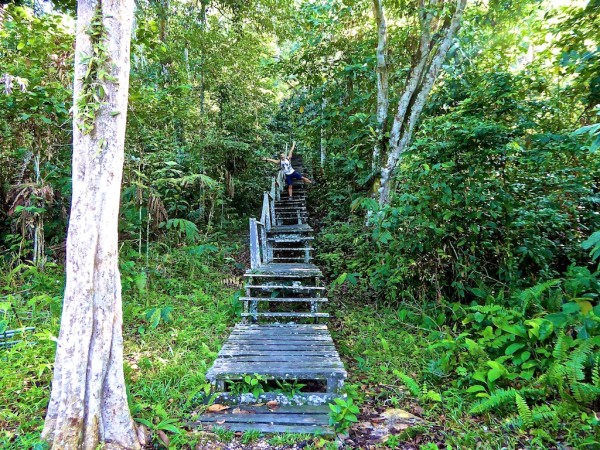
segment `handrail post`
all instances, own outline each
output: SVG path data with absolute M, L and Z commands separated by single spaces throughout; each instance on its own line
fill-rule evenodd
M 250 249 L 251 269 L 257 269 L 260 265 L 260 257 L 259 240 L 256 219 L 254 218 L 250 218 Z
M 272 179 L 271 193 L 269 201 L 270 212 L 271 222 L 271 227 L 276 226 L 275 211 L 276 188 L 276 180 L 274 176 Z
M 261 258 L 261 265 L 266 264 L 269 262 L 267 246 L 267 237 L 266 226 L 262 225 L 260 232 L 260 236 Z
M 263 216 L 261 221 L 265 224 L 267 231 L 270 231 L 272 225 L 271 221 L 270 208 L 269 196 L 268 192 L 264 191 L 263 202 L 263 207 L 262 216 Z

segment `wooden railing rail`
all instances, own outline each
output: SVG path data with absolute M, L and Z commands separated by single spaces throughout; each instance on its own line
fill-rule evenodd
M 280 193 L 283 188 L 285 179 L 281 170 L 277 175 L 271 178 L 271 188 L 269 192 L 265 191 L 263 194 L 263 202 L 261 212 L 261 216 L 259 221 L 254 218 L 250 218 L 250 239 L 251 269 L 256 269 L 263 265 L 272 261 L 273 255 L 272 245 L 268 240 L 268 234 L 274 226 L 278 225 L 276 221 L 275 210 L 275 201 L 281 200 Z

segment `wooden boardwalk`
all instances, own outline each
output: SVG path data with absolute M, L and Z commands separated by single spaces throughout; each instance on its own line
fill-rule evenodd
M 217 392 L 217 401 L 238 406 L 218 413 L 205 413 L 195 424 L 208 430 L 216 425 L 236 431 L 255 429 L 263 432 L 330 433 L 328 403 L 338 396 L 347 374 L 337 352 L 326 324 L 329 314 L 320 310 L 327 301 L 321 281 L 322 273 L 312 262 L 313 252 L 313 229 L 307 224 L 305 185 L 294 184 L 293 197 L 289 199 L 281 175 L 272 181 L 271 192 L 264 192 L 261 220 L 250 219 L 251 268 L 245 273 L 245 296 L 240 298 L 243 304 L 242 320 L 235 327 L 206 376 Z M 258 378 L 267 386 L 258 398 L 244 391 L 244 378 L 249 375 Z M 292 166 L 299 172 L 303 171 L 302 158 L 292 159 Z M 300 384 L 306 388 L 301 390 L 269 389 L 272 385 L 291 388 Z M 235 383 L 240 383 L 241 389 L 235 389 Z

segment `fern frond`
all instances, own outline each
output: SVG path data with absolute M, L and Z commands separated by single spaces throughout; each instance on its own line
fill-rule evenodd
M 596 399 L 600 398 L 600 387 L 593 385 L 585 383 L 576 382 L 570 385 L 571 390 L 573 393 L 573 397 L 580 403 L 588 405 L 595 401 Z
M 482 400 L 476 403 L 470 410 L 470 414 L 479 414 L 487 412 L 493 409 L 497 409 L 503 407 L 507 405 L 511 405 L 514 400 L 515 396 L 517 395 L 517 391 L 509 388 L 510 389 L 499 389 L 494 392 L 490 397 Z
M 473 405 L 468 413 L 473 414 L 481 414 L 495 409 L 504 408 L 514 410 L 516 394 L 519 394 L 522 398 L 531 397 L 535 398 L 539 396 L 544 395 L 544 391 L 540 389 L 522 389 L 519 391 L 511 388 L 506 389 L 498 389 L 491 394 L 489 398 L 483 399 Z
M 574 340 L 569 336 L 567 336 L 562 330 L 557 339 L 555 346 L 552 353 L 555 359 L 559 361 L 565 361 L 569 354 L 569 350 Z
M 565 364 L 566 370 L 566 375 L 572 390 L 572 387 L 579 382 L 584 381 L 586 377 L 585 372 L 586 363 L 588 362 L 592 351 L 592 346 L 587 340 L 578 346 L 571 354 Z
M 409 390 L 413 396 L 420 397 L 422 396 L 422 391 L 418 384 L 414 379 L 400 371 L 394 370 L 393 372 L 404 384 Z
M 592 381 L 593 385 L 600 388 L 600 355 L 597 355 L 595 361 L 594 365 L 592 369 Z
M 522 421 L 524 426 L 528 429 L 532 427 L 534 423 L 533 416 L 531 410 L 524 399 L 517 392 L 515 395 L 515 403 L 520 417 Z
M 558 420 L 559 416 L 556 410 L 544 404 L 544 405 L 537 406 L 532 408 L 532 421 L 534 426 L 542 425 L 546 425 L 550 422 L 554 422 Z

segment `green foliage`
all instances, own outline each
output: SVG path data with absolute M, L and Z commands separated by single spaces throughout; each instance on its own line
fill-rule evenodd
M 246 445 L 254 442 L 258 440 L 262 435 L 260 431 L 256 430 L 250 430 L 244 432 L 241 438 L 241 442 Z
M 291 400 L 297 395 L 301 393 L 302 390 L 306 385 L 298 382 L 298 380 L 293 380 L 289 381 L 285 380 L 281 381 L 276 379 L 275 382 L 278 387 L 277 391 L 283 394 Z
M 86 33 L 89 37 L 92 49 L 91 53 L 82 57 L 81 62 L 85 69 L 84 75 L 79 81 L 81 85 L 81 92 L 75 103 L 77 110 L 77 125 L 84 134 L 89 134 L 95 129 L 95 122 L 98 112 L 103 105 L 107 94 L 106 82 L 115 82 L 116 80 L 110 73 L 110 63 L 105 41 L 106 30 L 101 3 L 98 3 L 88 29 Z M 105 144 L 100 144 L 98 151 L 102 151 Z
M 192 242 L 199 237 L 199 232 L 197 226 L 192 222 L 188 220 L 182 219 L 169 219 L 164 225 L 167 230 L 173 230 L 177 232 L 179 237 L 184 237 L 188 242 Z
M 600 231 L 596 231 L 587 239 L 582 243 L 582 248 L 590 251 L 590 256 L 594 261 L 600 258 Z
M 359 408 L 354 403 L 353 399 L 349 397 L 345 398 L 335 398 L 333 403 L 329 404 L 330 412 L 330 424 L 334 426 L 337 431 L 343 433 L 347 431 L 352 424 L 358 421 L 357 415 L 359 414 Z
M 164 324 L 171 322 L 173 318 L 172 316 L 173 306 L 165 306 L 163 307 L 158 307 L 150 308 L 146 310 L 144 316 L 150 329 L 156 329 L 161 322 L 166 323 Z M 142 335 L 145 330 L 146 329 L 141 326 L 139 330 Z
M 239 397 L 241 394 L 250 393 L 257 399 L 266 391 L 266 378 L 258 374 L 250 375 L 249 374 L 244 376 L 241 380 L 227 380 L 230 392 Z

